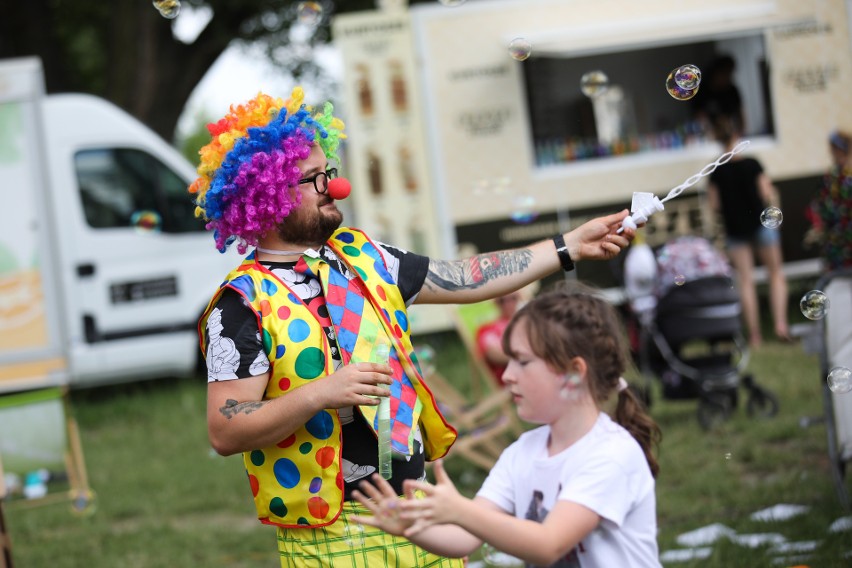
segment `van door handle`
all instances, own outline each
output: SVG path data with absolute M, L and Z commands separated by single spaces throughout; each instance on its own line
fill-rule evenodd
M 85 263 L 87 264 L 81 264 L 77 265 L 76 270 L 79 277 L 85 277 L 94 275 L 95 271 L 95 264 Z

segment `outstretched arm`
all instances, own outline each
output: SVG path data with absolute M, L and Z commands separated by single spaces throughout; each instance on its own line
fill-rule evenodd
M 373 525 L 393 534 L 403 534 L 420 547 L 440 555 L 457 557 L 469 554 L 478 548 L 483 541 L 504 552 L 535 565 L 550 565 L 569 554 L 575 546 L 599 524 L 600 518 L 596 513 L 581 505 L 568 501 L 560 500 L 542 523 L 517 518 L 507 513 L 488 500 L 480 497 L 470 500 L 458 493 L 442 466 L 441 459 L 435 462 L 436 485 L 423 482 L 406 481 L 406 498 L 400 501 L 390 486 L 378 476 L 373 477 L 375 487 L 363 481 L 361 485 L 366 494 L 356 492 L 352 495 L 374 513 L 372 517 L 355 517 L 356 522 Z M 421 492 L 422 497 L 415 496 L 415 492 Z
M 528 247 L 477 255 L 466 259 L 456 261 L 430 260 L 428 274 L 415 303 L 425 304 L 474 303 L 509 293 L 555 272 L 561 268 L 553 241 L 548 239 L 533 244 Z M 564 235 L 570 258 L 575 261 L 612 259 L 628 246 L 635 232 L 627 228 L 622 234 L 615 233 L 628 212 L 625 208 L 622 212 L 591 220 Z
M 483 498 L 469 500 L 457 492 L 438 459 L 435 464 L 436 485 L 420 482 L 406 482 L 412 490 L 422 491 L 425 496 L 421 499 L 407 500 L 401 504 L 400 518 L 414 522 L 405 532 L 414 542 L 433 528 L 439 528 L 451 523 L 463 529 L 466 533 L 530 564 L 548 566 L 569 554 L 574 547 L 600 523 L 600 516 L 586 507 L 569 501 L 559 500 L 542 522 L 521 519 L 509 514 L 495 514 L 496 505 Z

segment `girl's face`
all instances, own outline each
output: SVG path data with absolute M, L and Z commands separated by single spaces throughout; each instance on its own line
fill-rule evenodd
M 565 373 L 553 371 L 545 361 L 534 354 L 529 344 L 526 322 L 520 321 L 513 329 L 509 338 L 509 343 L 513 354 L 503 375 L 503 381 L 512 395 L 520 418 L 528 422 L 539 424 L 552 424 L 564 411 L 565 399 L 559 395 L 565 383 Z

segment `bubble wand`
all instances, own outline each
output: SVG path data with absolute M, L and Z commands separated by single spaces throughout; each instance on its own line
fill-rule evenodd
M 714 172 L 718 166 L 725 164 L 731 160 L 733 156 L 741 152 L 751 143 L 747 139 L 735 145 L 731 150 L 723 154 L 716 160 L 706 166 L 669 192 L 666 197 L 661 200 L 652 193 L 640 192 L 634 192 L 631 207 L 631 214 L 622 221 L 622 225 L 616 232 L 620 234 L 626 228 L 637 229 L 638 224 L 647 222 L 648 218 L 655 212 L 664 210 L 664 203 L 669 200 L 680 195 L 684 190 L 694 185 L 703 177 L 708 176 Z
M 377 412 L 378 420 L 377 436 L 378 438 L 378 456 L 379 472 L 382 477 L 387 480 L 391 478 L 392 474 L 392 461 L 391 438 L 390 415 L 390 396 L 382 396 L 380 400 Z M 381 342 L 376 348 L 376 362 L 384 364 L 388 364 L 390 355 L 390 346 L 386 342 Z

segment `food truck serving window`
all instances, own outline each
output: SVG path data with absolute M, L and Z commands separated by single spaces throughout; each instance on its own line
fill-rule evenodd
M 531 56 L 523 66 L 532 136 L 537 165 L 541 167 L 566 163 L 648 152 L 668 151 L 705 144 L 713 140 L 709 117 L 732 106 L 731 86 L 723 91 L 718 83 L 724 80 L 724 66 L 732 64 L 731 83 L 741 102 L 740 118 L 745 136 L 772 136 L 774 132 L 772 117 L 769 71 L 763 32 L 759 30 L 732 37 L 716 38 L 665 45 L 624 47 L 622 51 L 590 54 L 547 52 Z M 702 71 L 701 84 L 691 99 L 679 100 L 670 95 L 666 88 L 666 80 L 670 72 L 685 64 L 693 64 Z M 580 88 L 583 75 L 595 71 L 603 72 L 607 81 L 597 86 L 598 94 L 588 95 Z

